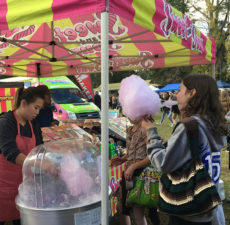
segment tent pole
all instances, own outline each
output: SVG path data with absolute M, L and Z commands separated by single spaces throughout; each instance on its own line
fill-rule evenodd
M 108 99 L 109 67 L 109 63 L 108 65 L 109 57 L 109 42 L 108 35 L 109 31 L 108 26 L 109 16 L 108 12 L 102 12 L 101 15 L 101 76 L 102 96 L 102 100 L 101 123 L 101 136 L 102 140 L 101 161 L 101 196 L 102 202 L 101 200 L 102 205 L 101 210 L 101 219 L 102 225 L 108 225 L 109 210 L 108 187 L 108 166 L 109 162 L 108 151 Z
M 215 80 L 215 63 L 213 63 L 212 66 L 212 76 Z

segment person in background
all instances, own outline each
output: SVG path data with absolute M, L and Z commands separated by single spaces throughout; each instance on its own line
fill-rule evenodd
M 100 96 L 98 91 L 96 91 L 94 97 L 94 102 L 97 107 L 101 110 L 101 96 Z
M 198 74 L 186 76 L 181 83 L 177 98 L 179 108 L 182 118 L 191 117 L 197 121 L 198 125 L 199 135 L 200 157 L 211 177 L 218 191 L 218 183 L 220 178 L 221 158 L 221 150 L 225 144 L 225 140 L 222 136 L 227 134 L 223 109 L 219 100 L 219 95 L 216 81 L 211 76 Z M 148 156 L 155 168 L 163 174 L 167 174 L 187 165 L 191 158 L 191 153 L 188 144 L 188 139 L 185 127 L 183 123 L 177 125 L 171 137 L 168 141 L 167 147 L 164 146 L 158 133 L 152 122 L 147 118 L 142 119 L 142 126 L 147 132 L 148 141 L 149 143 L 147 149 Z M 223 214 L 223 209 L 221 204 L 218 207 L 200 215 L 192 216 L 177 216 L 169 215 L 169 225 L 179 225 L 183 224 L 190 225 L 215 225 L 220 224 L 220 218 L 218 215 Z
M 227 135 L 227 148 L 229 155 L 229 171 L 230 169 L 230 96 L 228 91 L 226 90 L 223 90 L 219 91 L 219 98 L 223 108 L 225 116 L 225 118 L 227 121 L 228 132 Z M 230 203 L 230 199 L 227 199 L 227 202 Z
M 176 120 L 178 116 L 178 120 L 180 121 L 180 112 L 178 106 L 178 104 L 174 104 L 176 105 L 172 105 L 171 111 L 172 115 L 172 120 L 174 125 L 176 125 L 178 121 Z M 175 94 L 171 93 L 169 99 L 169 100 L 174 101 L 176 101 L 177 100 L 176 95 L 177 91 Z
M 47 127 L 54 126 L 55 124 L 53 117 L 53 112 L 51 106 L 51 99 L 50 92 L 47 86 L 45 85 L 40 85 L 36 87 L 40 90 L 41 94 L 45 96 L 44 103 L 44 104 L 39 113 L 36 119 L 40 126 L 41 127 Z
M 0 225 L 4 225 L 5 221 L 13 221 L 13 225 L 20 225 L 20 216 L 15 204 L 15 197 L 17 196 L 19 184 L 22 182 L 22 166 L 25 159 L 29 152 L 37 145 L 43 143 L 40 126 L 35 119 L 43 105 L 44 101 L 44 96 L 37 87 L 30 87 L 26 89 L 22 88 L 19 88 L 15 96 L 14 106 L 14 110 L 6 113 L 0 116 Z
M 111 160 L 111 165 L 118 165 L 126 162 L 126 169 L 122 177 L 121 185 L 119 188 L 119 192 L 117 208 L 119 215 L 120 220 L 120 224 L 125 225 L 130 225 L 131 223 L 129 215 L 132 208 L 135 221 L 137 225 L 147 225 L 147 223 L 144 212 L 146 207 L 139 205 L 133 205 L 128 208 L 126 204 L 127 190 L 126 191 L 127 186 L 126 181 L 132 181 L 132 176 L 139 176 L 141 172 L 144 168 L 150 164 L 150 160 L 148 159 L 146 149 L 147 149 L 146 145 L 147 141 L 146 136 L 146 132 L 141 126 L 141 120 L 137 120 L 133 121 L 129 119 L 132 125 L 132 126 L 128 127 L 126 133 L 126 142 L 127 154 L 122 157 L 116 157 Z M 149 215 L 152 220 L 154 225 L 159 225 L 160 223 L 157 211 L 156 209 L 149 209 Z
M 230 96 L 227 90 L 220 90 L 219 93 L 219 99 L 222 105 L 224 112 L 225 116 L 230 110 Z
M 156 124 L 158 125 L 162 125 L 163 122 L 166 114 L 167 114 L 168 118 L 169 119 L 171 123 L 171 127 L 173 127 L 174 124 L 173 123 L 172 119 L 171 108 L 168 106 L 163 106 L 162 109 L 162 115 L 159 123 Z M 169 94 L 167 92 L 163 92 L 162 97 L 161 95 L 162 99 L 162 103 L 167 100 L 169 100 Z
M 110 94 L 109 99 L 109 109 L 112 109 L 112 96 Z
M 116 94 L 113 94 L 112 97 L 111 101 L 112 99 L 112 109 L 116 109 L 117 107 L 117 101 L 118 103 Z

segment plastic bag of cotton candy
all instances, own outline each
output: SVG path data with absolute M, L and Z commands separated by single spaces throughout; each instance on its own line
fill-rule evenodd
M 161 103 L 159 95 L 152 90 L 143 79 L 136 75 L 130 75 L 132 76 L 126 78 L 122 80 L 119 92 L 119 101 L 122 107 L 122 113 L 130 119 L 132 120 L 136 120 L 146 115 L 153 115 L 157 114 L 161 106 Z

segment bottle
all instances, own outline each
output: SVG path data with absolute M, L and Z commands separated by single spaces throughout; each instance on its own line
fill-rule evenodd
M 113 143 L 110 143 L 109 146 L 109 158 L 113 158 L 115 155 L 115 151 L 114 153 L 115 148 Z

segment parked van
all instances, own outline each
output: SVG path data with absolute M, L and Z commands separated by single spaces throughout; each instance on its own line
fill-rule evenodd
M 82 97 L 84 96 L 78 86 L 73 83 L 68 77 L 62 76 L 60 77 L 54 77 L 40 78 L 40 84 L 46 85 L 50 91 L 52 103 L 53 103 L 55 107 L 54 113 L 54 119 L 58 120 L 63 119 L 81 119 L 96 118 L 100 118 L 100 110 L 93 102 L 89 102 Z
M 54 113 L 54 119 L 58 120 L 63 119 L 79 119 L 96 118 L 100 118 L 100 109 L 92 102 L 88 102 L 84 97 L 84 95 L 77 85 L 74 84 L 69 78 L 64 76 L 54 77 L 40 78 L 40 84 L 46 85 L 50 90 L 52 103 L 55 107 Z M 24 87 L 35 86 L 39 85 L 38 78 L 20 77 L 15 77 L 11 78 L 1 79 L 0 82 L 4 87 L 9 87 L 6 85 L 10 82 L 20 83 L 24 83 Z M 12 107 L 8 108 L 9 111 Z M 2 98 L 1 101 L 2 104 Z M 1 96 L 4 97 L 6 96 Z

